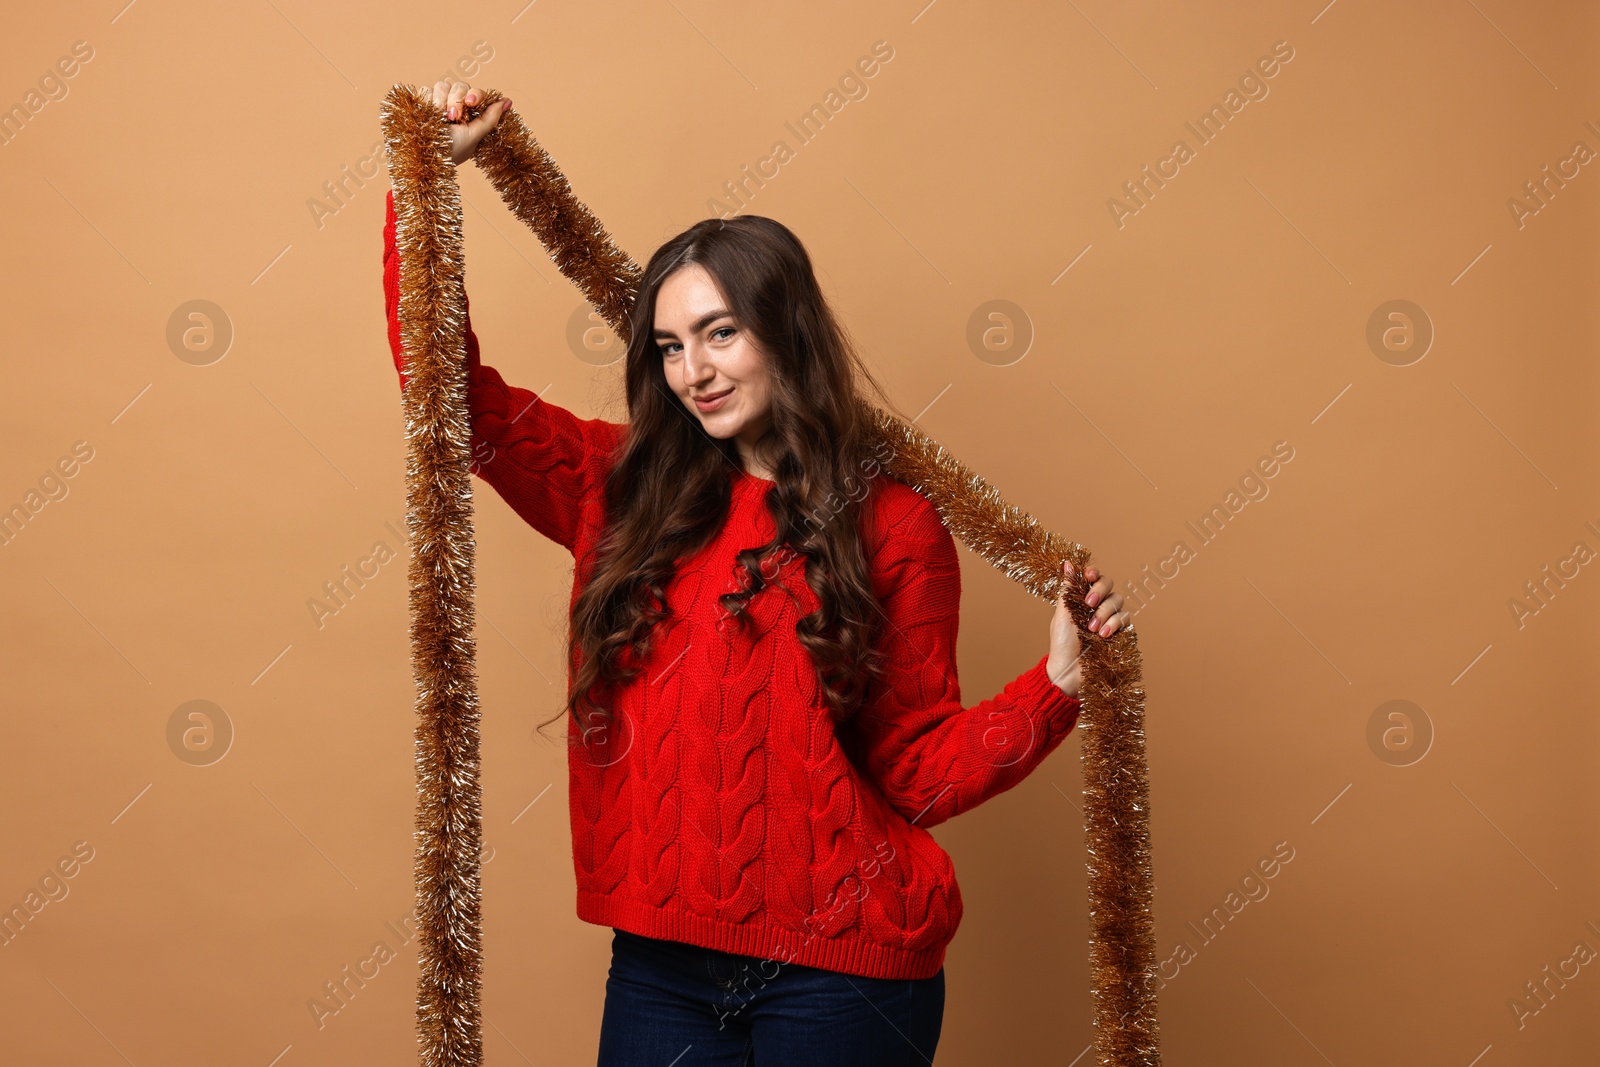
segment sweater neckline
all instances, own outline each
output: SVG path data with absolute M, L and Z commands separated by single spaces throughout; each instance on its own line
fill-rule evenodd
M 751 488 L 767 489 L 776 485 L 775 481 L 756 476 L 741 468 L 736 468 L 733 476 L 735 484 Z

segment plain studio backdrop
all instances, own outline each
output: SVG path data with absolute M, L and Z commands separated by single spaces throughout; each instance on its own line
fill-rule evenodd
M 383 322 L 381 101 L 391 86 L 456 75 L 505 93 L 621 246 L 638 259 L 699 218 L 740 210 L 779 218 L 806 242 L 826 289 L 903 413 L 1053 529 L 1088 546 L 1133 604 L 1145 659 L 1163 1045 L 1170 1064 L 1554 1065 L 1588 1062 L 1600 1033 L 1594 640 L 1600 597 L 1595 358 L 1600 115 L 1593 6 L 1462 3 L 733 3 L 173 4 L 112 2 L 11 11 L 0 48 L 0 180 L 5 222 L 1 582 L 4 588 L 0 1016 L 10 1063 L 400 1064 L 414 1058 L 413 695 L 408 643 L 403 419 Z M 570 561 L 477 481 L 478 655 L 484 723 L 484 1054 L 494 1064 L 593 1062 L 611 933 L 575 919 L 563 749 L 532 730 L 559 706 Z M 947 959 L 949 1000 L 939 1064 L 1087 1064 L 1092 1020 L 1077 736 L 1016 789 L 934 831 L 956 862 L 967 913 Z M 619 376 L 575 292 L 470 164 L 461 169 L 472 305 L 486 363 L 578 414 L 620 419 Z M 1050 609 L 965 551 L 961 675 L 970 705 L 1043 655 Z

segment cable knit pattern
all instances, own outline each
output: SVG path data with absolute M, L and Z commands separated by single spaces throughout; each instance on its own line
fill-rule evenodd
M 585 921 L 731 952 L 879 978 L 925 978 L 937 973 L 963 914 L 953 863 L 927 829 L 1017 785 L 1056 748 L 1077 722 L 1079 703 L 1049 681 L 1043 657 L 991 699 L 963 708 L 956 670 L 960 572 L 953 539 L 928 500 L 885 475 L 872 479 L 860 530 L 884 616 L 881 644 L 889 668 L 858 714 L 836 728 L 827 710 L 811 659 L 795 635 L 795 622 L 819 606 L 796 557 L 748 605 L 751 627 L 741 632 L 716 599 L 737 587 L 736 552 L 768 541 L 776 529 L 764 501 L 772 483 L 730 468 L 733 498 L 720 536 L 681 565 L 665 591 L 670 619 L 659 628 L 638 679 L 613 696 L 613 725 L 569 749 L 569 804 L 579 917 Z M 466 339 L 474 469 L 528 524 L 575 554 L 574 602 L 604 520 L 602 481 L 626 426 L 577 416 L 505 381 L 482 361 L 469 318 Z M 398 317 L 399 272 L 392 190 L 385 229 L 384 277 L 390 346 L 402 389 L 407 378 Z

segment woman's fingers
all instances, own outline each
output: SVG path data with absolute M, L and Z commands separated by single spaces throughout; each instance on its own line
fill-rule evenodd
M 465 81 L 438 80 L 432 87 L 432 102 L 444 112 L 449 121 L 458 121 L 464 118 L 467 107 L 475 105 L 481 98 L 481 93 Z
M 1088 628 L 1104 637 L 1109 637 L 1128 622 L 1129 615 L 1121 609 L 1124 601 L 1120 594 L 1111 594 L 1100 606 L 1094 619 Z
M 1123 611 L 1116 614 L 1102 629 L 1102 636 L 1108 637 L 1119 631 L 1129 628 L 1131 621 L 1130 613 Z
M 503 116 L 511 107 L 511 101 L 507 98 L 502 98 L 484 110 L 471 125 L 480 136 L 486 135 L 489 130 L 495 127 Z
M 1090 625 L 1091 630 L 1104 636 L 1108 636 L 1109 632 L 1106 628 L 1112 619 L 1120 609 L 1121 599 L 1120 595 L 1112 594 L 1099 603 L 1093 619 Z
M 459 120 L 463 118 L 465 109 L 463 101 L 471 89 L 470 83 L 456 81 L 450 85 L 448 97 L 447 112 L 447 117 L 453 120 Z
M 1124 599 L 1121 594 L 1113 592 L 1114 580 L 1101 574 L 1096 567 L 1090 566 L 1084 570 L 1084 577 L 1093 583 L 1085 596 L 1085 603 L 1096 609 L 1087 626 L 1090 631 L 1104 637 L 1111 636 L 1131 623 L 1131 615 L 1123 609 Z M 1063 573 L 1070 578 L 1073 573 L 1071 561 L 1063 561 Z

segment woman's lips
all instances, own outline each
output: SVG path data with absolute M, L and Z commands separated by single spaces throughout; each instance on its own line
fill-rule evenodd
M 729 389 L 703 397 L 694 397 L 694 402 L 698 410 L 703 413 L 708 413 L 718 410 L 726 401 L 733 391 L 731 387 Z

